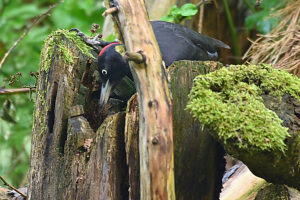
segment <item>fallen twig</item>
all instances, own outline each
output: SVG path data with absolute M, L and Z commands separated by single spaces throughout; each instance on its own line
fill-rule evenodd
M 27 199 L 27 195 L 23 193 L 11 185 L 7 183 L 5 179 L 1 176 L 0 175 L 0 179 L 3 181 L 4 185 L 8 186 L 10 188 L 18 193 L 23 197 L 26 199 Z
M 29 32 L 32 28 L 47 16 L 48 16 L 53 9 L 59 4 L 63 1 L 61 1 L 55 4 L 50 6 L 47 11 L 46 11 L 42 14 L 36 17 L 35 18 L 35 19 L 30 26 L 28 26 L 20 37 L 5 54 L 0 63 L 0 68 L 1 70 L 2 66 L 6 60 L 9 55 L 12 51 L 23 39 Z

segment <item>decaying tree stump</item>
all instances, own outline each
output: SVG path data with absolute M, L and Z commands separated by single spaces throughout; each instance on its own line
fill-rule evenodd
M 137 94 L 134 94 L 130 100 L 129 98 L 126 114 L 125 133 L 126 153 L 129 177 L 129 183 L 130 187 L 129 192 L 129 199 L 140 199 L 140 162 L 139 155 L 140 157 L 139 150 L 139 116 L 138 101 Z
M 194 117 L 200 120 L 210 132 L 223 146 L 227 153 L 244 162 L 254 174 L 276 184 L 283 184 L 300 189 L 300 117 L 299 113 L 300 97 L 300 81 L 297 77 L 282 71 L 277 70 L 270 66 L 265 64 L 259 65 L 233 65 L 219 70 L 206 75 L 197 77 L 194 81 L 194 85 L 191 91 L 189 105 L 186 107 L 193 112 Z
M 99 90 L 99 79 L 97 75 L 96 60 L 92 58 L 91 50 L 76 36 L 66 31 L 58 31 L 51 35 L 46 41 L 42 56 L 40 75 L 38 82 L 31 151 L 31 156 L 28 199 L 141 199 L 140 168 L 148 162 L 140 162 L 141 155 L 138 140 L 145 142 L 145 138 L 141 139 L 139 133 L 142 124 L 138 122 L 142 112 L 138 110 L 138 97 L 133 97 L 129 103 L 125 114 L 121 104 L 115 107 L 109 106 L 103 110 L 98 110 Z M 189 113 L 185 110 L 188 94 L 192 84 L 192 79 L 198 74 L 204 74 L 221 67 L 220 63 L 183 61 L 176 63 L 168 69 L 167 74 L 174 101 L 173 120 L 168 124 L 162 124 L 166 127 L 174 124 L 174 150 L 176 198 L 181 199 L 216 199 L 219 193 L 221 184 L 221 177 L 224 169 L 223 150 L 211 137 L 206 129 L 202 130 L 200 124 L 193 119 Z M 285 126 L 290 128 L 291 137 L 286 140 L 289 151 L 282 155 L 283 161 L 278 160 L 273 151 L 268 154 L 250 156 L 247 152 L 240 152 L 236 149 L 226 148 L 246 163 L 251 170 L 262 177 L 278 183 L 284 183 L 299 188 L 299 120 L 299 101 L 287 96 L 280 102 L 266 94 L 264 97 L 267 107 L 275 111 L 285 122 Z M 159 152 L 154 159 L 147 157 L 153 164 L 159 162 L 170 162 L 169 157 L 161 159 Z M 159 170 L 155 170 L 157 166 L 153 167 L 151 176 L 156 177 L 156 186 L 160 188 Z M 155 149 L 161 138 L 154 138 L 148 141 Z M 169 198 L 175 198 L 174 194 L 167 192 Z M 144 191 L 146 196 L 150 199 L 151 194 Z M 170 150 L 161 147 L 162 152 Z M 173 186 L 168 180 L 165 184 Z M 171 173 L 173 168 L 166 171 Z M 165 188 L 161 193 L 166 194 Z M 165 163 L 164 166 L 172 167 Z M 172 144 L 166 141 L 166 145 Z
M 31 162 L 29 181 L 29 199 L 128 199 L 130 194 L 131 199 L 140 199 L 139 174 L 138 133 L 138 120 L 137 99 L 128 106 L 126 117 L 127 123 L 125 127 L 125 116 L 123 112 L 110 111 L 111 115 L 106 118 L 106 111 L 98 110 L 99 88 L 96 73 L 96 60 L 89 58 L 91 52 L 80 50 L 88 47 L 78 41 L 76 36 L 65 31 L 60 31 L 50 36 L 45 45 L 38 84 L 32 139 Z M 177 183 L 179 199 L 189 196 L 198 189 L 203 192 L 202 199 L 210 199 L 210 197 L 218 195 L 220 184 L 216 183 L 220 181 L 223 168 L 222 153 L 216 155 L 218 147 L 208 134 L 198 132 L 200 126 L 190 117 L 181 121 L 180 118 L 188 114 L 184 111 L 185 107 L 186 96 L 181 96 L 175 92 L 178 83 L 185 95 L 191 86 L 192 78 L 201 68 L 197 62 L 194 67 L 189 68 L 193 62 L 183 62 L 174 66 L 174 71 L 170 77 L 184 75 L 180 78 L 172 79 L 177 81 L 172 81 L 174 93 L 174 101 L 181 101 L 180 106 L 175 108 L 173 113 L 176 117 L 174 118 L 175 130 L 181 130 L 175 133 L 176 155 L 175 163 L 179 167 Z M 189 73 L 176 72 L 176 68 L 181 65 L 185 66 L 178 69 L 186 69 Z M 195 148 L 189 150 L 190 145 Z M 195 196 L 200 195 L 200 191 Z
M 174 152 L 175 164 L 174 168 L 175 174 L 176 199 L 198 199 L 205 200 L 218 199 L 222 184 L 222 177 L 225 169 L 224 150 L 212 137 L 208 132 L 203 131 L 199 122 L 193 119 L 190 113 L 184 109 L 188 100 L 188 94 L 192 86 L 193 78 L 199 74 L 204 74 L 217 69 L 223 65 L 213 62 L 202 62 L 180 61 L 174 63 L 167 71 L 171 93 L 174 105 L 173 110 Z M 135 95 L 128 103 L 126 118 L 125 139 L 128 143 L 126 144 L 127 162 L 129 166 L 129 183 L 134 186 L 129 193 L 133 199 L 139 199 L 139 195 L 136 190 L 139 185 L 139 164 L 136 159 L 139 157 L 138 146 L 138 107 L 137 98 Z
M 31 158 L 29 184 L 29 199 L 100 199 L 126 199 L 128 186 L 126 180 L 126 166 L 123 140 L 124 114 L 120 113 L 110 116 L 103 122 L 105 115 L 97 109 L 99 95 L 97 79 L 92 77 L 96 68 L 96 61 L 91 59 L 90 49 L 76 36 L 66 31 L 59 31 L 49 37 L 44 48 L 38 84 L 32 139 Z
M 264 103 L 267 108 L 275 112 L 283 121 L 283 126 L 289 128 L 289 132 L 290 136 L 286 138 L 285 143 L 287 147 L 286 152 L 276 151 L 271 152 L 269 151 L 263 151 L 255 152 L 241 151 L 240 149 L 232 148 L 232 144 L 228 144 L 227 151 L 236 157 L 244 162 L 254 174 L 265 179 L 270 182 L 277 184 L 285 184 L 291 187 L 298 188 L 296 189 L 300 190 L 300 102 L 296 99 L 290 95 L 284 94 L 281 101 L 276 97 L 269 95 L 263 95 Z
M 176 194 L 176 198 L 184 200 L 185 199 L 203 199 L 207 200 L 214 199 L 219 199 L 219 194 L 222 187 L 222 178 L 225 168 L 224 151 L 220 144 L 215 141 L 208 131 L 203 130 L 199 122 L 193 118 L 189 111 L 183 109 L 186 107 L 190 90 L 192 88 L 193 80 L 198 74 L 205 74 L 218 69 L 223 66 L 219 63 L 213 62 L 203 62 L 181 61 L 180 62 L 176 62 L 168 69 L 168 73 L 173 101 L 173 118 L 174 140 L 175 182 Z
M 98 110 L 99 86 L 96 69 L 96 61 L 90 58 L 90 51 L 83 50 L 86 46 L 75 36 L 62 30 L 50 36 L 45 45 L 38 84 L 32 141 L 29 183 L 29 199 L 100 199 L 129 199 L 140 199 L 139 185 L 138 116 L 137 97 L 133 98 L 130 102 L 126 112 L 126 126 L 124 113 L 110 110 L 111 115 L 107 118 L 104 110 Z M 203 132 L 198 122 L 192 119 L 189 113 L 185 110 L 188 92 L 191 86 L 193 77 L 199 73 L 207 73 L 212 69 L 218 69 L 221 65 L 213 62 L 200 62 L 182 61 L 175 64 L 168 69 L 169 82 L 173 97 L 174 106 L 173 110 L 175 166 L 175 177 L 176 195 L 178 199 L 210 199 L 216 197 L 220 188 L 221 175 L 223 170 L 222 150 L 205 130 Z M 287 144 L 292 151 L 288 151 L 286 159 L 290 158 L 297 159 L 299 143 L 297 133 L 299 126 L 299 105 L 297 101 L 285 98 L 279 103 L 267 95 L 263 98 L 270 103 L 266 104 L 285 120 L 286 126 L 293 130 L 294 135 L 288 139 Z M 274 170 L 269 167 L 273 163 L 255 159 L 242 151 L 241 158 L 245 160 L 251 170 L 267 180 L 276 181 L 273 176 Z M 288 169 L 291 163 L 284 162 L 284 166 Z M 285 168 L 275 173 L 286 173 Z M 287 183 L 285 178 L 279 178 Z M 272 158 L 271 151 L 268 158 Z

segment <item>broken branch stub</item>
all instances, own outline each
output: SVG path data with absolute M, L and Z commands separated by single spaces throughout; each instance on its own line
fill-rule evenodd
M 112 7 L 110 8 L 109 8 L 106 10 L 105 11 L 102 15 L 104 17 L 105 17 L 109 14 L 110 14 L 114 13 L 118 11 L 118 8 L 116 7 Z
M 144 55 L 142 50 L 139 50 L 137 53 L 133 52 L 126 52 L 123 58 L 128 61 L 133 61 L 138 64 L 144 63 L 146 60 L 146 56 Z

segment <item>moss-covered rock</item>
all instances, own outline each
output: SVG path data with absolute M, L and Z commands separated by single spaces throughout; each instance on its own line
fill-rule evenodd
M 279 150 L 283 152 L 287 149 L 284 140 L 289 137 L 288 128 L 282 126 L 282 120 L 272 111 L 266 108 L 261 96 L 266 94 L 278 97 L 280 100 L 283 94 L 288 94 L 300 101 L 300 79 L 286 72 L 275 69 L 268 65 L 262 64 L 260 65 L 233 65 L 228 68 L 224 68 L 206 75 L 199 75 L 194 81 L 194 85 L 189 96 L 189 101 L 187 108 L 192 112 L 194 117 L 200 120 L 203 126 L 207 126 L 214 130 L 215 136 L 225 144 L 229 141 L 241 149 L 252 151 L 275 151 Z

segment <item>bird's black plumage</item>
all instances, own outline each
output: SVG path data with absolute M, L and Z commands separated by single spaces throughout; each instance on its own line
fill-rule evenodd
M 152 21 L 151 24 L 161 51 L 162 57 L 167 66 L 171 65 L 174 61 L 183 60 L 217 60 L 218 56 L 218 48 L 230 48 L 229 46 L 220 41 L 210 37 L 206 36 L 184 26 L 177 24 L 170 23 L 162 21 Z
M 199 60 L 203 61 L 208 60 L 217 60 L 218 56 L 218 48 L 230 48 L 229 46 L 218 40 L 198 33 L 181 25 L 160 21 L 152 21 L 151 24 L 157 40 L 162 56 L 163 60 L 167 66 L 171 65 L 174 61 L 183 60 Z M 100 99 L 100 106 L 105 105 L 114 86 L 126 75 L 131 76 L 129 65 L 115 49 L 119 44 L 114 43 L 102 50 L 99 55 L 98 61 L 100 76 L 102 80 L 102 87 Z

